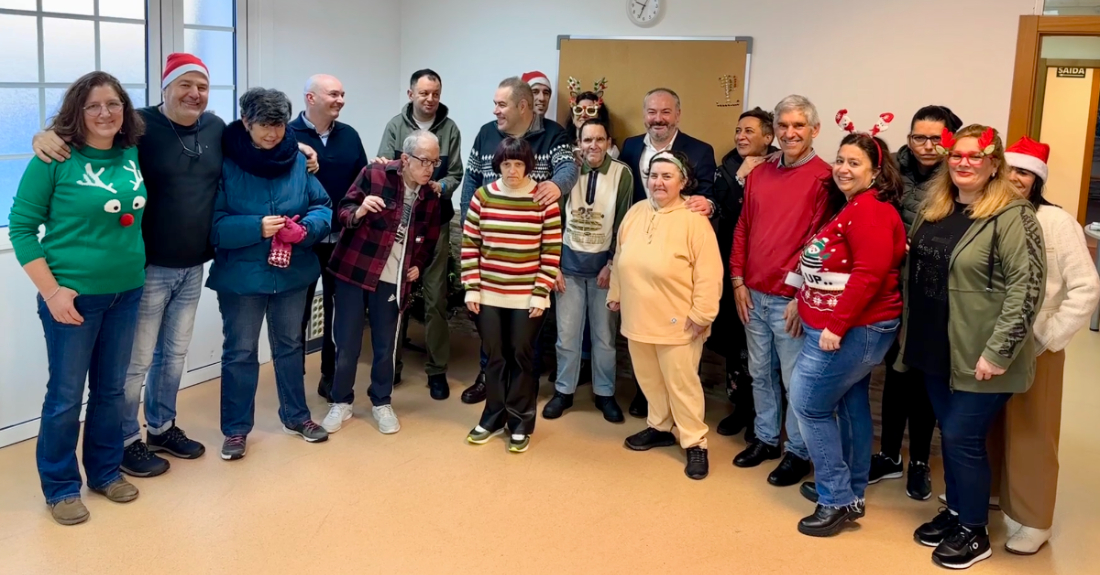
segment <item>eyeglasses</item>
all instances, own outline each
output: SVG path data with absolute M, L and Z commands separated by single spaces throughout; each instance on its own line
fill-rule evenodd
M 100 116 L 105 108 L 111 116 L 112 115 L 120 113 L 124 107 L 122 103 L 117 101 L 113 101 L 106 104 L 96 103 L 83 107 L 85 115 L 93 117 Z
M 574 116 L 580 116 L 585 115 L 591 117 L 595 116 L 599 113 L 600 106 L 596 105 L 588 106 L 583 106 L 577 105 L 572 108 Z
M 953 152 L 948 155 L 948 162 L 952 165 L 958 166 L 965 160 L 971 167 L 979 167 L 984 163 L 986 156 L 978 152 L 964 153 Z
M 923 146 L 930 142 L 934 145 L 941 145 L 942 139 L 940 136 L 929 136 L 912 134 L 908 136 L 911 143 L 917 146 Z
M 430 167 L 437 168 L 442 165 L 442 160 L 439 159 L 431 160 L 423 158 L 410 154 L 408 156 L 420 162 L 421 167 Z
M 196 159 L 202 156 L 203 149 L 199 141 L 198 134 L 201 127 L 201 116 L 195 127 L 195 137 L 194 150 L 188 148 L 183 142 L 173 122 L 169 120 L 169 124 L 181 145 L 184 155 L 192 159 Z

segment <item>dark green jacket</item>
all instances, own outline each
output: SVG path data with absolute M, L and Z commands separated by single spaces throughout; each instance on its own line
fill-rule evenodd
M 1021 199 L 1012 202 L 991 218 L 974 220 L 952 253 L 949 265 L 948 286 L 949 309 L 948 335 L 951 351 L 951 386 L 953 390 L 981 393 L 1023 393 L 1031 386 L 1035 370 L 1035 355 L 1032 328 L 1044 297 L 1046 264 L 1042 231 L 1031 203 Z M 901 347 L 896 366 L 899 371 L 905 371 L 905 326 L 910 322 L 908 295 L 912 291 L 906 284 L 909 278 L 907 263 L 901 274 L 905 299 Z M 1007 371 L 986 381 L 977 381 L 974 376 L 979 356 Z M 910 241 L 925 220 L 919 213 L 909 233 Z
M 432 175 L 432 180 L 442 184 L 441 221 L 446 229 L 446 224 L 455 215 L 451 199 L 455 191 L 459 189 L 463 174 L 463 165 L 461 155 L 461 135 L 456 123 L 448 117 L 449 109 L 440 103 L 434 122 L 429 131 L 436 135 L 439 141 L 441 164 Z M 413 116 L 411 102 L 405 105 L 401 113 L 392 118 L 385 128 L 378 150 L 378 156 L 393 159 L 399 159 L 402 152 L 401 148 L 405 139 L 419 128 Z

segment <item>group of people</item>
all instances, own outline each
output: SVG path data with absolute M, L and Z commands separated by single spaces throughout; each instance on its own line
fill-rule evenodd
M 358 361 L 368 320 L 373 356 L 368 393 L 379 432 L 401 429 L 390 396 L 401 375 L 401 351 L 412 284 L 424 283 L 428 392 L 437 401 L 450 397 L 447 280 L 453 195 L 458 191 L 462 241 L 459 257 L 466 305 L 481 338 L 481 372 L 461 400 L 486 405 L 466 441 L 479 446 L 504 433 L 508 452 L 525 452 L 534 433 L 542 352 L 539 336 L 552 305 L 557 334 L 555 392 L 542 411 L 551 420 L 573 407 L 584 354 L 590 354 L 595 405 L 609 422 L 625 421 L 616 394 L 616 331 L 626 338 L 638 388 L 628 411 L 648 424 L 624 442 L 633 451 L 680 445 L 693 480 L 708 476 L 707 433 L 699 366 L 705 342 L 724 355 L 734 412 L 717 426 L 723 436 L 746 432 L 747 448 L 733 460 L 739 468 L 782 459 L 767 481 L 776 486 L 798 485 L 817 508 L 797 526 L 806 535 L 828 537 L 864 515 L 867 485 L 902 475 L 901 437 L 910 430 L 909 496 L 922 500 L 931 496 L 930 442 L 937 420 L 942 431 L 946 508 L 914 533 L 940 566 L 964 568 L 991 555 L 986 527 L 993 486 L 1012 527 L 1009 551 L 1033 554 L 1049 537 L 1055 498 L 1063 349 L 1097 306 L 1100 284 L 1077 222 L 1043 197 L 1048 147 L 1025 138 L 1006 150 L 996 129 L 963 123 L 945 106 L 928 106 L 912 117 L 907 146 L 893 154 L 878 135 L 894 118 L 883 113 L 869 132 L 858 131 L 845 110 L 836 116 L 846 134 L 831 165 L 813 149 L 822 124 L 815 106 L 803 96 L 787 96 L 770 113 L 756 107 L 738 118 L 735 149 L 716 165 L 713 147 L 680 131 L 681 100 L 671 88 L 654 88 L 643 99 L 645 133 L 625 139 L 617 152 L 601 90 L 572 94 L 569 130 L 545 117 L 553 88 L 537 71 L 501 81 L 493 98 L 495 119 L 479 130 L 464 168 L 459 130 L 440 101 L 443 80 L 429 69 L 411 75 L 407 105 L 386 127 L 376 156 L 369 160 L 357 131 L 338 120 L 346 96 L 338 79 L 322 74 L 308 79 L 304 111 L 293 119 L 286 94 L 256 87 L 240 97 L 240 120 L 227 124 L 206 110 L 210 74 L 198 57 L 173 53 L 165 67 L 162 104 L 137 110 L 114 76 L 95 71 L 74 82 L 47 130 L 34 137 L 34 152 L 11 209 L 11 238 L 18 258 L 36 287 L 50 365 L 36 460 L 52 517 L 66 526 L 88 520 L 75 451 L 85 377 L 90 382 L 83 459 L 89 487 L 116 502 L 134 501 L 139 491 L 121 476 L 159 476 L 170 466 L 158 453 L 197 459 L 206 449 L 177 426 L 175 404 L 207 261 L 213 260 L 206 286 L 217 293 L 224 334 L 221 394 L 222 459 L 242 459 L 253 425 L 261 325 L 267 319 L 283 429 L 310 442 L 324 441 L 351 418 Z M 331 406 L 319 425 L 304 401 L 304 341 L 317 279 L 323 288 L 324 330 L 319 391 Z M 881 453 L 872 455 L 870 370 L 887 360 Z M 137 405 L 145 383 L 146 441 L 141 438 Z

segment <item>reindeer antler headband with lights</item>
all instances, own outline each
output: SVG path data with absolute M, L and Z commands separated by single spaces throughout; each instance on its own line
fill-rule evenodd
M 870 132 L 863 132 L 871 137 L 878 151 L 878 162 L 881 166 L 883 159 L 883 155 L 881 147 L 876 138 L 881 133 L 887 130 L 890 124 L 895 118 L 895 114 L 887 112 L 880 114 L 878 119 Z M 857 133 L 854 124 L 848 116 L 848 110 L 842 109 L 836 113 L 836 122 L 841 129 L 852 134 Z
M 568 80 L 568 85 L 570 93 L 570 109 L 576 108 L 578 97 L 582 93 L 580 82 L 575 78 L 570 76 Z M 607 86 L 607 82 L 606 78 L 602 78 L 595 82 L 593 92 L 597 98 L 595 106 L 602 107 L 603 103 L 603 96 Z
M 996 148 L 995 140 L 996 134 L 993 128 L 989 126 L 982 134 L 978 140 L 979 153 L 983 156 L 987 156 L 993 154 Z M 953 149 L 957 142 L 955 134 L 945 127 L 942 132 L 941 137 L 941 143 L 936 146 L 936 151 L 941 155 L 947 155 Z

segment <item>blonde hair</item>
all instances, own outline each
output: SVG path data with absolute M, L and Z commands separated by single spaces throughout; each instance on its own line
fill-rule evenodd
M 1003 142 L 998 132 L 994 131 L 994 151 L 986 158 L 998 163 L 994 176 L 982 189 L 980 198 L 968 207 L 969 219 L 985 219 L 994 215 L 1010 203 L 1021 198 L 1008 178 L 1009 168 L 1005 158 Z M 956 199 L 959 191 L 952 179 L 946 160 L 929 183 L 925 200 L 921 203 L 921 214 L 926 221 L 933 222 L 940 221 L 954 212 Z M 956 140 L 968 137 L 979 138 L 990 127 L 974 124 L 961 129 L 954 136 Z

